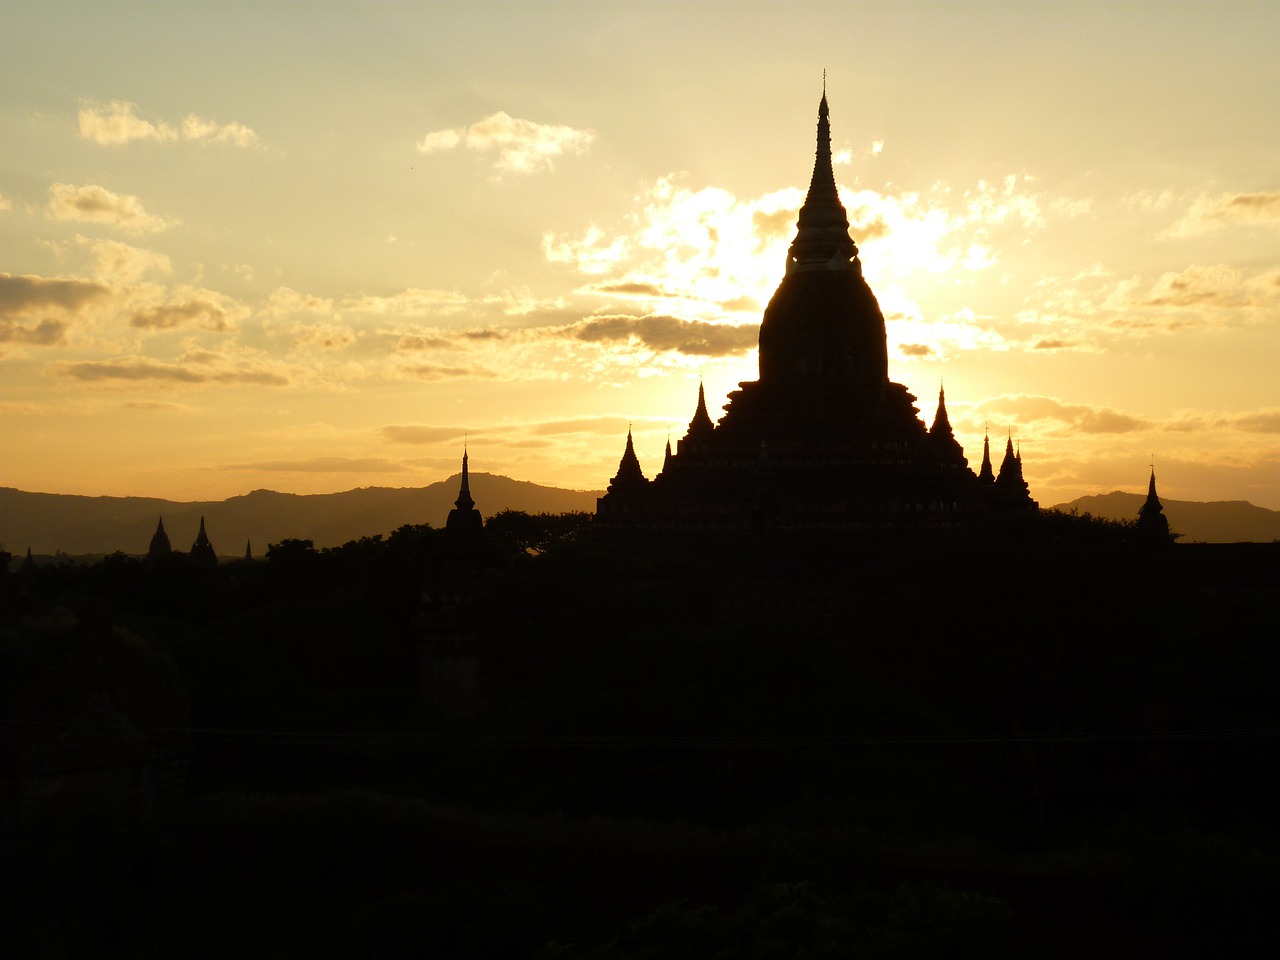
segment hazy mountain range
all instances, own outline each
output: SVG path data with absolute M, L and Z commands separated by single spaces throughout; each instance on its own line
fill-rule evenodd
M 1161 499 L 1172 532 L 1181 534 L 1180 542 L 1231 542 L 1280 540 L 1280 512 L 1262 508 L 1245 501 L 1193 502 Z M 1136 519 L 1146 495 L 1116 491 L 1106 494 L 1081 497 L 1070 502 L 1056 505 L 1054 509 L 1070 512 L 1073 508 L 1080 514 L 1088 513 L 1101 518 L 1128 520 Z
M 45 555 L 60 551 L 71 555 L 111 553 L 118 550 L 130 555 L 145 553 L 161 516 L 173 549 L 187 551 L 196 537 L 201 516 L 205 517 L 207 534 L 219 556 L 244 556 L 247 541 L 256 557 L 263 554 L 268 544 L 291 538 L 312 540 L 317 547 L 334 546 L 368 535 L 385 534 L 408 523 L 442 527 L 459 492 L 460 474 L 423 488 L 361 488 L 333 494 L 300 495 L 258 490 L 222 501 L 176 502 L 151 498 L 94 497 L 26 492 L 0 487 L 0 548 L 20 556 L 30 547 L 35 554 Z M 595 500 L 604 491 L 578 491 L 543 486 L 506 477 L 472 472 L 469 490 L 485 518 L 505 508 L 533 512 L 595 511 Z
M 205 517 L 207 533 L 220 556 L 243 556 L 248 542 L 257 556 L 271 543 L 290 538 L 311 539 L 318 547 L 333 546 L 368 535 L 386 534 L 402 525 L 424 523 L 442 527 L 458 493 L 460 477 L 456 476 L 422 488 L 361 488 L 333 494 L 299 495 L 260 490 L 222 501 L 177 502 L 153 498 L 94 497 L 26 492 L 0 487 L 0 548 L 21 556 L 29 546 L 35 554 L 145 553 L 161 516 L 174 549 L 186 551 L 195 539 L 201 516 Z M 1164 500 L 1165 514 L 1183 542 L 1280 541 L 1280 513 L 1242 501 L 1202 502 Z M 483 473 L 470 475 L 471 492 L 479 510 L 487 517 L 505 508 L 530 512 L 594 511 L 599 491 L 578 491 L 544 486 Z M 1054 508 L 1112 519 L 1134 519 L 1145 497 L 1139 494 L 1116 491 L 1108 494 L 1082 497 Z

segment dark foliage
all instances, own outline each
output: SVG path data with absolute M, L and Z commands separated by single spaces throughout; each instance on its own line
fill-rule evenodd
M 582 518 L 511 515 L 489 522 L 497 551 L 463 553 L 443 532 L 415 526 L 322 551 L 301 540 L 272 544 L 264 560 L 200 568 L 178 553 L 162 564 L 112 556 L 95 565 L 46 567 L 0 580 L 0 690 L 9 764 L 23 722 L 73 720 L 100 693 L 144 740 L 180 733 L 190 758 L 189 804 L 174 818 L 135 824 L 83 809 L 71 820 L 5 822 L 3 924 L 19 955 L 78 956 L 105 942 L 122 954 L 417 955 L 561 957 L 1107 955 L 1268 953 L 1267 898 L 1280 882 L 1270 767 L 1279 721 L 1271 688 L 1280 660 L 1273 637 L 1280 604 L 1280 554 L 1270 545 L 1141 547 L 1128 525 L 1053 514 L 973 537 L 750 543 L 689 548 L 600 542 Z M 466 592 L 451 616 L 451 644 L 477 662 L 486 710 L 470 718 L 431 712 L 418 683 L 423 594 L 465 573 Z

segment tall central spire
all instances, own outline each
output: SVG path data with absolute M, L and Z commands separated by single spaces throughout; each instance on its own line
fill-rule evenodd
M 468 455 L 465 445 L 462 463 L 461 482 L 459 495 L 455 502 L 455 506 L 460 509 L 465 511 L 474 508 L 475 504 L 470 494 L 469 488 Z
M 479 511 L 475 509 L 475 503 L 470 493 L 469 486 L 468 454 L 464 444 L 464 452 L 459 495 L 455 502 L 455 509 L 451 510 L 446 519 L 446 530 L 455 535 L 459 534 L 473 536 L 483 533 L 483 519 Z
M 789 249 L 787 271 L 802 270 L 858 270 L 856 246 L 849 234 L 849 224 L 846 211 L 839 199 L 832 162 L 829 114 L 824 78 L 824 86 L 818 112 L 817 138 L 814 167 L 805 201 L 799 213 L 797 233 Z

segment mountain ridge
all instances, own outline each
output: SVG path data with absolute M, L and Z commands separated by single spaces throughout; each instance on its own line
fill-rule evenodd
M 218 501 L 176 501 L 147 497 L 117 497 L 35 493 L 0 486 L 0 545 L 12 553 L 65 554 L 145 553 L 160 518 L 175 550 L 186 551 L 195 537 L 201 516 L 205 517 L 208 534 L 220 556 L 244 556 L 246 542 L 258 556 L 271 544 L 286 539 L 311 539 L 317 547 L 335 546 L 365 536 L 384 535 L 405 524 L 427 523 L 442 528 L 459 490 L 460 473 L 424 487 L 363 487 L 327 494 L 298 494 L 259 489 Z M 485 517 L 506 509 L 540 512 L 594 511 L 596 499 L 604 491 L 581 491 L 540 485 L 499 475 L 471 472 L 469 476 L 471 494 Z
M 1267 509 L 1242 500 L 1206 501 L 1180 501 L 1160 498 L 1172 531 L 1180 535 L 1180 542 L 1267 542 L 1280 539 L 1280 512 Z M 1079 497 L 1069 502 L 1055 505 L 1052 509 L 1068 512 L 1088 513 L 1105 519 L 1136 520 L 1139 509 L 1145 500 L 1145 495 L 1116 490 L 1109 493 Z
M 367 486 L 326 494 L 299 494 L 259 488 L 218 501 L 174 501 L 152 497 L 121 497 L 39 493 L 0 486 L 0 547 L 18 555 L 30 547 L 35 554 L 68 554 L 145 553 L 160 517 L 175 549 L 187 550 L 204 515 L 210 537 L 221 556 L 243 556 L 246 542 L 258 556 L 272 543 L 291 538 L 312 540 L 317 547 L 335 546 L 365 536 L 384 534 L 406 524 L 428 523 L 442 527 L 459 489 L 460 473 L 424 487 Z M 1280 513 L 1243 500 L 1201 501 L 1162 501 L 1172 529 L 1183 542 L 1266 542 L 1280 539 Z M 503 509 L 543 512 L 594 511 L 595 499 L 603 493 L 545 486 L 500 475 L 475 472 L 470 474 L 471 493 L 486 518 Z M 1145 495 L 1117 490 L 1057 504 L 1052 509 L 1120 520 L 1135 520 Z

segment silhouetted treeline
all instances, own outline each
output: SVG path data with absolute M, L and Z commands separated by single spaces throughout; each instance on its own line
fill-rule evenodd
M 195 952 L 222 955 L 245 941 L 221 918 L 238 916 L 264 954 L 600 957 L 753 956 L 753 943 L 791 944 L 784 956 L 914 956 L 1257 953 L 1271 939 L 1265 911 L 1280 877 L 1271 769 L 1280 722 L 1271 689 L 1279 666 L 1280 552 L 1271 545 L 1142 547 L 1129 525 L 1049 514 L 1012 528 L 905 542 L 887 536 L 688 545 L 677 532 L 641 543 L 599 542 L 586 518 L 500 514 L 489 521 L 490 548 L 477 553 L 424 526 L 321 550 L 300 539 L 273 544 L 263 560 L 208 567 L 111 557 L 96 566 L 43 568 L 3 578 L 0 677 L 7 764 L 15 744 L 37 753 L 29 722 L 70 723 L 98 693 L 139 736 L 182 737 L 190 763 L 186 805 L 144 829 L 104 818 L 6 827 L 6 927 L 26 938 L 19 953 L 72 956 L 105 939 L 143 954 L 193 928 L 207 935 Z M 448 616 L 451 650 L 476 662 L 484 709 L 472 718 L 437 710 L 420 677 L 425 609 L 461 576 L 466 587 Z M 137 903 L 155 904 L 145 922 L 124 922 Z

